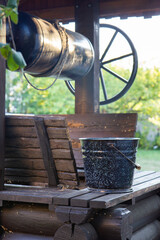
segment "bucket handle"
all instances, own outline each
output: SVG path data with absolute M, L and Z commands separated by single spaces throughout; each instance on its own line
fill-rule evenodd
M 137 164 L 130 159 L 126 156 L 118 149 L 112 144 L 108 144 L 108 146 L 113 148 L 118 152 L 129 161 L 132 163 L 137 170 L 141 170 L 141 166 L 138 164 Z

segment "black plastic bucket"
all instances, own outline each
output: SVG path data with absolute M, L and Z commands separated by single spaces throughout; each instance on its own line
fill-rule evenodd
M 136 155 L 138 143 L 139 138 L 81 138 L 80 141 L 81 142 L 85 173 L 86 183 L 88 187 L 98 189 L 130 189 L 132 185 L 133 181 L 133 177 L 135 165 Z

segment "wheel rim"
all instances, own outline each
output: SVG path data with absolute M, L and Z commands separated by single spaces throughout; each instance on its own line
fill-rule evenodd
M 113 34 L 112 34 L 108 44 L 101 56 L 100 59 L 100 77 L 101 91 L 103 95 L 103 100 L 100 101 L 100 105 L 103 105 L 111 103 L 118 100 L 120 98 L 129 90 L 133 83 L 135 79 L 138 67 L 138 60 L 136 50 L 132 42 L 125 32 L 124 32 L 120 29 L 117 27 L 107 24 L 100 24 L 100 28 L 102 29 L 104 28 L 113 30 Z M 123 77 L 117 73 L 111 70 L 111 69 L 105 66 L 108 64 L 110 64 L 116 61 L 124 60 L 125 59 L 129 59 L 127 58 L 132 57 L 132 70 L 131 70 L 129 78 L 127 79 Z M 107 59 L 107 62 L 105 59 L 108 53 L 116 39 L 118 35 L 122 37 L 127 43 L 129 47 L 130 51 L 130 52 L 120 56 L 116 56 L 115 58 Z M 122 88 L 118 94 L 113 95 L 115 96 L 108 97 L 106 85 L 104 77 L 104 72 L 106 72 L 111 75 L 116 79 L 117 79 L 125 84 Z M 68 88 L 72 94 L 75 94 L 75 90 L 73 86 L 70 81 L 65 81 L 66 84 Z

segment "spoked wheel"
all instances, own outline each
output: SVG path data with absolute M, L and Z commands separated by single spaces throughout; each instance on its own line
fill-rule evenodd
M 100 105 L 108 104 L 118 100 L 120 98 L 127 92 L 133 83 L 135 79 L 137 71 L 138 65 L 137 54 L 134 46 L 132 42 L 128 36 L 120 29 L 114 26 L 107 24 L 100 24 L 100 83 Z M 75 94 L 75 90 L 73 86 L 69 80 L 65 82 L 72 94 Z M 107 46 L 105 45 L 107 41 Z

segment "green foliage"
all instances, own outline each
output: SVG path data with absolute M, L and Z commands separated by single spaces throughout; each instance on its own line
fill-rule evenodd
M 65 84 L 63 80 L 57 80 L 53 87 L 48 90 L 44 91 L 38 91 L 32 88 L 27 82 L 22 80 L 19 74 L 7 72 L 6 96 L 6 111 L 13 113 L 36 114 L 70 114 L 74 113 L 74 96 L 70 93 Z M 48 86 L 54 80 L 51 78 L 35 78 L 29 77 L 29 80 L 37 86 L 42 88 Z
M 0 43 L 0 52 L 2 56 L 6 59 L 8 68 L 12 71 L 15 71 L 19 69 L 21 72 L 26 65 L 26 63 L 21 53 L 16 51 L 16 50 L 11 48 L 9 44 Z M 0 5 L 0 22 L 2 25 L 2 19 L 3 17 L 7 17 L 9 21 L 10 20 L 10 18 L 12 22 L 16 24 L 18 23 L 18 8 L 19 0 L 8 0 L 7 4 L 6 6 L 2 5 Z M 13 38 L 12 41 L 14 41 Z M 10 25 L 10 21 L 9 22 Z

